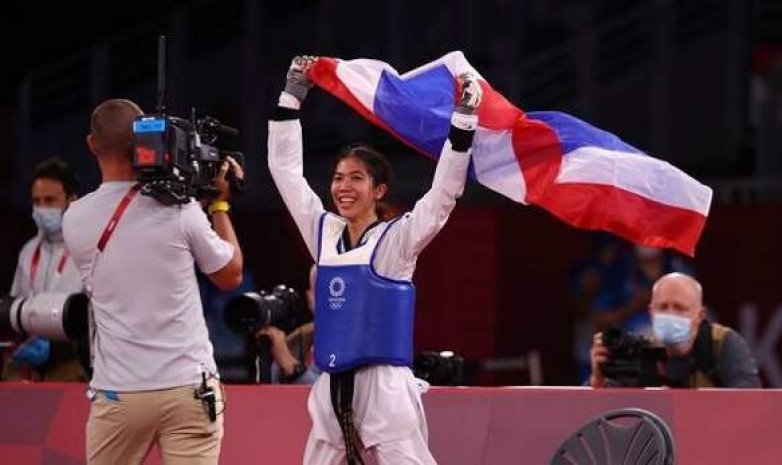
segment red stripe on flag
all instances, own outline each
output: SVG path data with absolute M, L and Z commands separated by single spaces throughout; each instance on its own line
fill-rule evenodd
M 537 203 L 540 198 L 545 195 L 549 188 L 555 181 L 560 169 L 563 155 L 560 142 L 554 130 L 544 123 L 539 121 L 528 119 L 525 115 L 517 121 L 512 133 L 512 141 L 513 149 L 522 171 L 526 184 L 526 203 Z
M 523 174 L 524 180 L 519 180 L 526 185 L 525 203 L 533 203 L 545 193 L 548 188 L 555 180 L 558 174 L 562 160 L 561 146 L 555 131 L 543 122 L 528 119 L 524 112 L 513 105 L 486 82 L 481 80 L 484 95 L 479 110 L 479 124 L 483 127 L 495 130 L 512 130 L 512 144 L 517 161 Z
M 673 248 L 690 256 L 694 256 L 694 250 L 705 224 L 706 217 L 693 211 L 659 203 L 613 186 L 581 183 L 551 184 L 543 196 L 537 199 L 534 203 L 547 210 L 562 220 L 574 226 L 586 229 L 609 231 L 635 243 L 647 246 Z
M 673 248 L 691 256 L 705 225 L 705 217 L 694 211 L 667 205 L 610 185 L 579 183 L 555 183 L 563 158 L 558 137 L 555 131 L 543 122 L 529 119 L 525 115 L 513 129 L 513 148 L 522 169 L 527 188 L 526 201 L 544 208 L 568 224 L 585 229 L 609 231 L 632 242 L 647 246 Z
M 524 180 L 518 180 L 526 186 L 525 203 L 535 203 L 555 180 L 558 174 L 562 160 L 561 146 L 554 130 L 544 123 L 534 120 L 530 120 L 522 110 L 513 105 L 484 81 L 480 81 L 485 94 L 478 111 L 480 127 L 496 130 L 512 130 L 512 144 L 516 160 L 520 167 Z
M 479 125 L 488 129 L 499 130 L 511 129 L 516 125 L 519 119 L 525 116 L 524 112 L 512 104 L 503 96 L 491 87 L 491 85 L 484 81 L 479 81 L 484 92 L 482 100 L 478 109 Z

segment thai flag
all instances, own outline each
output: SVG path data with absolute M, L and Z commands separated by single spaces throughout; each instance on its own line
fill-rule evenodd
M 481 78 L 485 96 L 478 110 L 479 124 L 473 143 L 472 173 L 481 184 L 520 203 L 538 205 L 568 223 L 581 228 L 604 230 L 645 246 L 674 248 L 691 256 L 702 232 L 711 202 L 712 190 L 668 163 L 649 156 L 614 135 L 564 113 L 551 111 L 526 113 L 510 103 Z M 367 59 L 345 60 L 321 57 L 308 72 L 312 81 L 347 104 L 369 121 L 391 133 L 406 144 L 432 158 L 437 158 L 447 137 L 456 100 L 456 76 L 467 70 L 481 77 L 460 52 L 452 52 L 437 60 L 401 75 L 386 63 Z

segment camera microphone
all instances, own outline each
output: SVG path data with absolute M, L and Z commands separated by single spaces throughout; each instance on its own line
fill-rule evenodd
M 212 117 L 205 117 L 201 122 L 202 128 L 218 133 L 225 135 L 232 136 L 238 136 L 240 131 L 232 127 L 224 124 Z

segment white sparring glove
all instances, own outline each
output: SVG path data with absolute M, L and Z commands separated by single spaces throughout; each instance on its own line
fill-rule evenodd
M 480 105 L 483 95 L 483 91 L 478 81 L 478 77 L 471 73 L 466 72 L 459 75 L 457 79 L 462 89 L 459 104 L 455 110 L 463 114 L 476 114 L 478 106 Z
M 452 117 L 452 124 L 457 128 L 471 131 L 476 129 L 478 120 L 477 115 L 477 110 L 481 102 L 483 95 L 483 90 L 478 81 L 477 76 L 469 72 L 465 72 L 457 76 L 457 81 L 461 89 L 461 94 L 459 98 L 459 102 Z

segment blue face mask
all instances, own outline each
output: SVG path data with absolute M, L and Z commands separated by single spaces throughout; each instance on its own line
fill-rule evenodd
M 54 207 L 34 207 L 32 217 L 39 230 L 47 237 L 53 237 L 59 235 L 62 231 L 62 217 L 63 213 L 61 209 Z
M 655 313 L 652 317 L 652 327 L 655 338 L 667 346 L 675 346 L 689 342 L 690 338 L 690 332 L 692 321 L 690 318 L 674 315 L 662 313 L 661 314 Z

